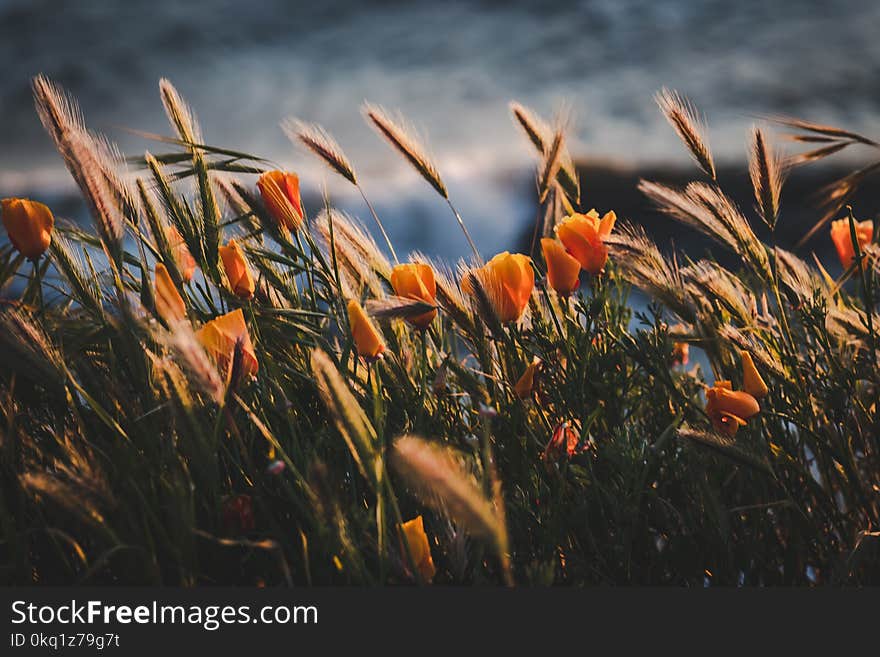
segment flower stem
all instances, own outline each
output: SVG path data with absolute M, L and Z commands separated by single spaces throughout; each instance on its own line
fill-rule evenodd
M 36 286 L 39 306 L 39 316 L 42 316 L 44 312 L 44 301 L 42 287 L 42 275 L 39 264 L 39 255 L 31 260 L 33 267 L 33 281 Z

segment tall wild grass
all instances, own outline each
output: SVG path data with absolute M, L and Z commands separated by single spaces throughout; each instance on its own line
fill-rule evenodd
M 290 118 L 282 126 L 303 157 L 317 157 L 363 196 L 366 224 L 335 209 L 328 195 L 321 207 L 303 208 L 297 177 L 256 156 L 208 144 L 194 112 L 168 80 L 159 83 L 171 136 L 150 135 L 156 151 L 128 158 L 86 127 L 74 99 L 42 76 L 32 84 L 38 114 L 88 204 L 92 226 L 74 226 L 38 203 L 7 198 L 2 208 L 9 239 L 0 249 L 0 287 L 23 290 L 0 308 L 0 582 L 20 584 L 123 583 L 191 585 L 559 584 L 786 585 L 880 583 L 880 396 L 877 234 L 844 204 L 877 164 L 856 171 L 825 190 L 825 215 L 816 228 L 836 244 L 846 273 L 834 280 L 818 260 L 779 248 L 773 239 L 778 221 L 787 221 L 779 192 L 788 170 L 850 148 L 876 149 L 875 141 L 841 129 L 788 119 L 774 120 L 810 151 L 784 156 L 763 127 L 749 135 L 754 208 L 739 208 L 724 192 L 698 112 L 678 93 L 663 90 L 657 102 L 699 167 L 684 189 L 644 180 L 639 190 L 688 230 L 699 230 L 737 258 L 734 268 L 656 245 L 634 217 L 618 219 L 611 208 L 591 210 L 566 143 L 566 117 L 549 123 L 521 104 L 510 105 L 515 127 L 534 148 L 537 210 L 530 254 L 480 254 L 427 147 L 402 117 L 367 103 L 365 121 L 416 169 L 472 247 L 459 263 L 433 262 L 422 254 L 399 254 L 343 149 L 321 126 Z M 635 315 L 627 299 L 632 285 L 649 294 L 651 305 Z M 703 351 L 711 372 L 689 362 L 690 347 Z

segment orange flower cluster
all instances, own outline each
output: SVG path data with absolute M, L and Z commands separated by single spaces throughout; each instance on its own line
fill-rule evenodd
M 603 240 L 610 234 L 616 221 L 616 215 L 612 210 L 600 218 L 595 209 L 585 214 L 574 213 L 563 220 L 556 228 L 558 241 L 550 238 L 544 238 L 540 241 L 547 268 L 547 282 L 559 295 L 568 296 L 578 288 L 581 269 L 593 275 L 597 275 L 603 271 L 608 258 L 608 250 Z
M 713 387 L 706 391 L 707 401 L 705 410 L 716 429 L 729 437 L 734 436 L 739 427 L 747 424 L 747 420 L 760 412 L 760 406 L 758 400 L 767 395 L 769 390 L 756 368 L 750 354 L 741 351 L 743 372 L 743 391 L 734 391 L 730 381 L 724 380 L 718 380 Z

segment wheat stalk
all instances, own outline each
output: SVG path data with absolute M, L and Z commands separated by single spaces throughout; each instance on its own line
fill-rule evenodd
M 287 118 L 282 123 L 282 128 L 290 140 L 294 142 L 298 141 L 327 164 L 331 168 L 353 185 L 357 186 L 358 182 L 354 169 L 349 160 L 336 140 L 320 125 L 313 123 L 309 123 L 293 118 Z
M 377 489 L 380 478 L 381 458 L 376 448 L 377 438 L 375 430 L 329 356 L 319 348 L 314 348 L 311 354 L 311 368 L 317 384 L 320 395 L 336 426 L 346 443 L 358 468 L 366 479 Z
M 781 158 L 769 148 L 763 133 L 758 127 L 753 127 L 749 163 L 749 171 L 757 205 L 761 216 L 767 226 L 772 230 L 775 226 L 779 210 L 779 202 L 783 178 Z
M 664 88 L 655 95 L 655 100 L 667 120 L 674 129 L 704 173 L 714 181 L 716 177 L 716 171 L 713 159 L 707 142 L 703 135 L 705 131 L 705 124 L 690 101 L 673 90 Z
M 363 188 L 358 181 L 354 169 L 349 160 L 335 139 L 321 126 L 317 124 L 304 122 L 297 119 L 289 118 L 282 123 L 282 127 L 291 141 L 298 141 L 320 158 L 331 168 L 357 188 L 366 204 L 384 239 L 395 262 L 399 261 L 390 238 L 372 204 L 367 197 Z
M 362 110 L 365 117 L 377 131 L 384 138 L 401 153 L 429 184 L 445 199 L 449 198 L 447 189 L 433 160 L 430 156 L 419 138 L 412 129 L 407 127 L 402 117 L 393 118 L 389 112 L 380 106 L 364 103 Z
M 117 203 L 119 199 L 127 199 L 131 207 L 135 207 L 132 196 L 114 168 L 120 163 L 112 160 L 113 150 L 105 140 L 95 137 L 85 128 L 80 110 L 76 102 L 57 85 L 41 75 L 33 79 L 33 90 L 37 112 L 44 127 L 51 136 L 67 167 L 87 201 L 100 233 L 103 245 L 115 267 L 121 256 L 121 242 L 124 230 L 124 220 Z
M 424 502 L 439 511 L 445 513 L 473 535 L 497 542 L 503 531 L 499 524 L 497 512 L 490 501 L 484 496 L 479 484 L 463 466 L 460 459 L 450 450 L 415 436 L 402 436 L 395 441 L 391 453 L 391 462 L 395 470 Z
M 365 102 L 361 109 L 365 117 L 381 136 L 400 152 L 421 175 L 446 201 L 476 258 L 481 262 L 481 256 L 460 214 L 453 205 L 449 196 L 448 191 L 432 158 L 428 155 L 427 151 L 412 129 L 408 129 L 402 117 L 395 119 L 382 107 Z
M 516 123 L 520 126 L 538 153 L 543 157 L 554 138 L 554 133 L 562 130 L 562 124 L 555 131 L 534 111 L 513 100 L 509 105 L 510 110 Z M 580 188 L 576 168 L 567 148 L 563 145 L 560 149 L 559 158 L 559 167 L 555 176 L 566 195 L 576 203 L 580 203 Z M 561 119 L 560 124 L 565 123 Z

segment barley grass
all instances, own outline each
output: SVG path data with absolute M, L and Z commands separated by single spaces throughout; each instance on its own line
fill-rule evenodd
M 554 292 L 536 261 L 537 283 L 520 318 L 502 324 L 496 304 L 509 290 L 480 274 L 481 256 L 449 264 L 410 254 L 435 272 L 437 317 L 422 331 L 405 322 L 436 307 L 392 289 L 392 264 L 359 219 L 336 210 L 330 192 L 293 233 L 280 231 L 253 183 L 268 164 L 259 156 L 205 143 L 193 111 L 169 81 L 159 85 L 172 137 L 153 135 L 154 151 L 125 159 L 87 129 L 76 104 L 61 88 L 40 76 L 33 82 L 38 113 L 87 202 L 93 223 L 81 228 L 58 219 L 49 251 L 30 264 L 7 242 L 0 243 L 0 349 L 0 581 L 10 584 L 471 585 L 867 585 L 880 583 L 876 528 L 880 522 L 880 382 L 877 365 L 877 230 L 842 276 L 814 256 L 764 242 L 756 221 L 773 228 L 787 217 L 780 200 L 786 167 L 818 161 L 846 148 L 875 149 L 873 140 L 842 129 L 786 119 L 784 125 L 809 151 L 782 158 L 764 128 L 748 135 L 755 208 L 737 208 L 718 180 L 702 127 L 689 103 L 673 92 L 660 92 L 659 104 L 706 177 L 677 188 L 643 180 L 638 187 L 660 210 L 736 255 L 733 266 L 651 241 L 637 216 L 621 220 L 602 245 L 610 254 L 604 269 L 566 297 Z M 520 104 L 510 105 L 515 121 L 537 153 L 538 230 L 545 236 L 568 214 L 586 211 L 562 122 L 551 125 Z M 385 111 L 366 105 L 366 118 L 448 203 L 448 189 L 426 150 Z M 286 131 L 350 184 L 360 185 L 355 170 L 335 141 L 318 126 L 286 122 Z M 730 413 L 720 416 L 707 400 L 741 392 L 756 373 L 767 387 L 756 414 L 732 431 Z M 232 295 L 216 248 L 233 238 L 240 243 L 256 283 L 253 299 Z M 187 317 L 169 324 L 157 314 L 154 286 L 156 264 L 164 263 Z M 362 358 L 346 312 L 349 301 L 360 302 L 384 348 L 376 358 Z M 841 206 L 878 168 L 870 163 L 831 185 L 818 200 L 822 213 Z M 430 561 L 400 537 L 404 522 L 425 529 Z M 187 272 L 171 229 L 177 230 L 199 271 Z M 647 296 L 643 307 L 630 303 L 633 287 Z M 396 264 L 394 249 L 368 201 Z M 745 375 L 743 351 L 756 370 Z

